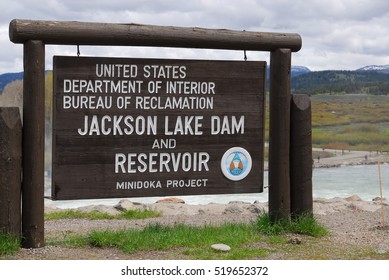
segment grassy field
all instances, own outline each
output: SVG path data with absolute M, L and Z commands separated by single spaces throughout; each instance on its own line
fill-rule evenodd
M 389 151 L 389 95 L 381 96 L 354 94 L 348 95 L 317 95 L 311 96 L 312 108 L 312 139 L 314 147 L 350 150 L 377 151 Z M 269 111 L 267 106 L 266 123 L 266 139 L 268 139 L 268 129 L 269 125 L 268 114 Z
M 341 96 L 322 95 L 311 97 L 312 103 L 312 122 L 313 130 L 312 134 L 313 140 L 313 145 L 317 147 L 354 150 L 379 151 L 389 151 L 389 95 L 385 96 L 361 95 L 347 95 Z

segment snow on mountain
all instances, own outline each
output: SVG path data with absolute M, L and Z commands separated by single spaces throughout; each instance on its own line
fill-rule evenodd
M 291 71 L 291 76 L 294 77 L 311 72 L 311 71 L 308 67 L 302 66 L 293 66 L 292 64 Z M 270 75 L 270 65 L 267 65 L 267 76 L 269 79 Z
M 308 67 L 302 66 L 292 66 L 291 71 L 293 76 L 297 76 L 303 74 L 311 72 L 311 71 Z
M 355 71 L 373 71 L 378 72 L 389 73 L 389 65 L 369 65 L 358 69 Z

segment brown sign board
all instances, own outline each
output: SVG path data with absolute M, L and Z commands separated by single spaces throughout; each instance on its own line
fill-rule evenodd
M 186 60 L 81 57 L 67 57 L 55 56 L 54 60 L 53 101 L 53 153 L 52 198 L 58 200 L 159 196 L 258 193 L 263 191 L 264 112 L 266 62 Z

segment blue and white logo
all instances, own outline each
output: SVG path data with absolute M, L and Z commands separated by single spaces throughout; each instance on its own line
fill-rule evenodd
M 226 151 L 223 156 L 221 162 L 221 169 L 225 177 L 233 181 L 238 181 L 243 179 L 250 173 L 252 165 L 252 160 L 250 155 L 246 149 L 239 147 L 234 147 Z

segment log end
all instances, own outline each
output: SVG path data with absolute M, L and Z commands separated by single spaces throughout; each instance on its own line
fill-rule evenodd
M 293 94 L 292 97 L 292 101 L 295 106 L 300 110 L 304 111 L 308 109 L 310 107 L 311 103 L 309 96 L 304 94 Z

